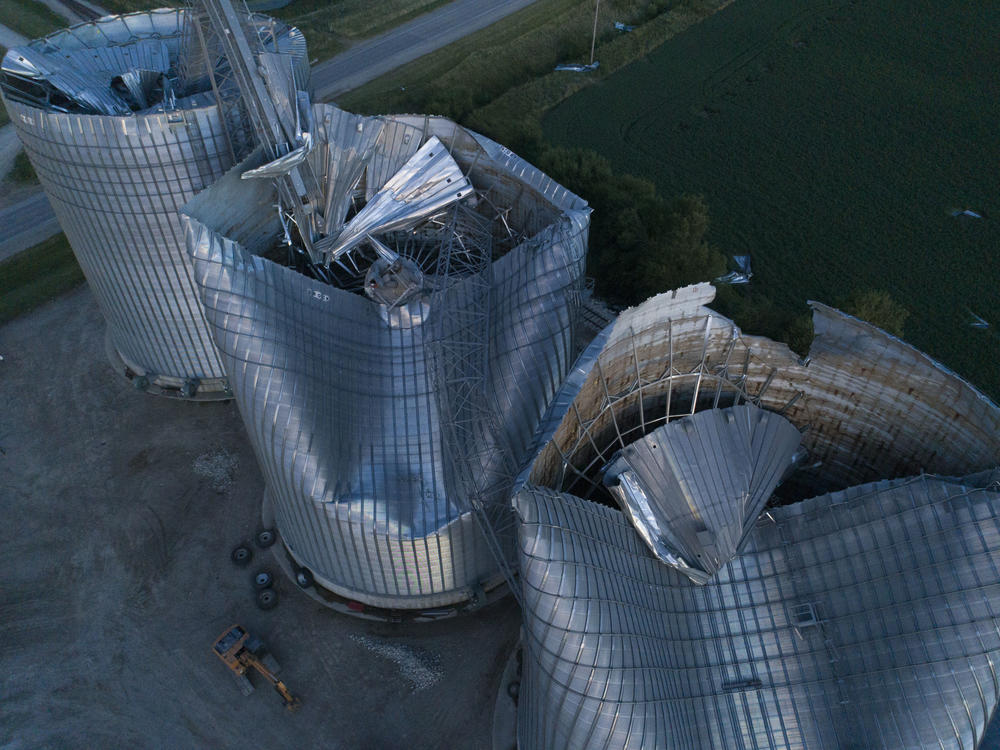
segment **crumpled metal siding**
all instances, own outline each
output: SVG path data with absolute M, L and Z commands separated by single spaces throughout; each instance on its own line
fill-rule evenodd
M 112 342 L 127 364 L 141 372 L 176 378 L 218 379 L 226 376 L 203 318 L 184 248 L 184 236 L 177 212 L 193 195 L 217 179 L 230 164 L 215 105 L 206 103 L 185 110 L 182 124 L 170 123 L 171 116 L 163 113 L 117 117 L 49 112 L 5 100 L 11 119 L 107 321 Z
M 746 549 L 702 587 L 655 559 L 619 512 L 578 498 L 528 485 L 514 499 L 521 520 L 520 551 L 524 607 L 525 653 L 518 724 L 520 750 L 571 748 L 828 748 L 975 747 L 998 702 L 1000 586 L 1000 473 L 956 480 L 925 476 L 866 485 L 769 511 L 751 532 Z
M 449 503 L 442 476 L 442 457 L 433 438 L 438 432 L 437 411 L 423 346 L 423 328 L 391 328 L 384 323 L 376 307 L 359 296 L 329 287 L 249 253 L 203 229 L 194 252 L 196 274 L 204 296 L 206 311 L 229 370 L 231 384 L 274 499 L 277 525 L 293 554 L 333 591 L 378 606 L 436 606 L 449 600 L 447 594 L 486 577 L 493 567 L 469 513 Z
M 864 322 L 819 303 L 812 303 L 816 336 L 805 360 L 790 351 L 786 345 L 744 333 L 731 321 L 706 307 L 715 295 L 711 285 L 701 284 L 657 296 L 621 314 L 611 327 L 600 353 L 584 364 L 583 383 L 573 397 L 573 405 L 549 416 L 550 423 L 560 419 L 531 468 L 531 482 L 584 495 L 596 469 L 604 466 L 618 450 L 660 424 L 669 412 L 674 418 L 690 411 L 692 394 L 698 394 L 697 409 L 711 408 L 717 396 L 751 402 L 780 414 L 804 431 L 802 444 L 810 456 L 786 484 L 786 491 L 800 498 L 876 480 L 909 475 L 923 470 L 940 474 L 962 475 L 1000 465 L 1000 408 L 965 381 L 904 342 Z
M 448 385 L 433 362 L 441 344 L 433 338 L 465 334 L 434 320 L 436 296 L 388 310 L 365 297 L 327 285 L 255 255 L 215 230 L 220 227 L 258 252 L 264 244 L 242 234 L 241 216 L 250 220 L 268 212 L 273 201 L 260 192 L 265 181 L 239 181 L 237 172 L 258 163 L 251 159 L 188 205 L 188 244 L 207 317 L 224 360 L 232 388 L 274 500 L 277 525 L 294 556 L 329 590 L 373 606 L 413 609 L 440 606 L 469 598 L 474 587 L 497 576 L 497 565 L 473 518 L 469 497 L 454 487 L 450 461 L 487 459 L 472 471 L 504 480 L 505 462 L 521 465 L 538 421 L 569 368 L 573 353 L 572 335 L 584 265 L 589 212 L 578 198 L 543 208 L 554 221 L 492 263 L 489 296 L 487 402 L 497 429 L 480 433 L 484 443 L 451 455 L 441 428 Z M 452 123 L 437 123 L 444 139 L 457 132 L 462 144 L 444 141 L 479 190 L 482 181 L 517 180 L 481 153 L 471 154 L 477 142 Z M 405 163 L 404 153 L 432 135 L 431 128 L 387 127 L 370 165 L 387 156 Z M 458 278 L 447 293 L 462 296 L 482 288 Z M 322 104 L 315 111 L 317 123 L 326 119 Z M 406 145 L 391 139 L 410 134 Z
M 362 297 L 324 285 L 258 257 L 204 230 L 191 236 L 197 280 L 203 291 L 206 313 L 227 366 L 230 382 L 275 500 L 277 524 L 289 549 L 331 590 L 376 606 L 411 608 L 437 606 L 468 598 L 470 587 L 492 576 L 496 567 L 470 514 L 467 498 L 451 496 L 445 482 L 437 394 L 429 368 L 425 327 L 387 327 L 375 305 Z M 514 413 L 506 430 L 526 444 L 535 425 L 530 421 L 570 354 L 559 346 L 570 312 L 566 300 L 548 325 L 536 324 L 527 330 L 522 320 L 499 317 L 497 329 L 511 334 L 496 347 L 495 366 L 510 382 L 523 373 L 523 395 L 509 390 L 504 381 L 495 381 L 496 398 Z M 520 277 L 530 279 L 539 254 L 513 252 L 506 264 L 512 272 L 499 271 L 501 290 Z M 545 289 L 543 274 L 540 293 L 522 287 L 517 295 L 543 308 L 558 290 Z M 557 282 L 564 288 L 574 280 L 568 268 Z
M 801 437 L 794 425 L 776 414 L 745 404 L 726 408 L 710 409 L 667 423 L 628 445 L 605 471 L 603 480 L 652 552 L 665 563 L 673 566 L 697 583 L 703 583 L 738 552 L 745 537 L 758 518 L 786 471 L 791 468 Z

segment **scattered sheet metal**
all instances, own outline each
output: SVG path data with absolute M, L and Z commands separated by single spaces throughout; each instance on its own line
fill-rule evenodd
M 324 175 L 326 201 L 323 214 L 326 233 L 339 235 L 352 204 L 353 192 L 357 187 L 371 159 L 378 141 L 385 127 L 385 122 L 381 119 L 354 115 L 332 107 L 326 109 L 318 125 L 317 140 L 322 145 L 317 164 L 317 171 Z
M 737 269 L 715 279 L 715 283 L 735 285 L 748 284 L 753 275 L 751 268 L 751 259 L 749 255 L 732 256 Z
M 980 316 L 970 310 L 967 310 L 969 318 L 968 326 L 979 329 L 988 329 L 990 326 L 989 322 Z
M 650 550 L 666 564 L 676 568 L 696 583 L 704 584 L 739 551 L 741 545 L 795 456 L 801 438 L 799 431 L 783 417 L 747 404 L 721 409 L 711 409 L 665 424 L 625 447 L 606 471 L 604 481 Z
M 316 244 L 316 249 L 325 254 L 327 266 L 361 242 L 369 235 L 410 228 L 447 208 L 452 204 L 472 194 L 472 186 L 448 151 L 437 137 L 433 136 L 427 141 L 344 228 L 338 235 L 331 234 Z
M 286 175 L 293 169 L 305 161 L 309 153 L 309 147 L 301 146 L 257 168 L 248 170 L 241 175 L 241 179 L 273 179 Z
M 595 61 L 589 64 L 558 64 L 554 69 L 555 71 L 576 72 L 587 72 L 595 70 L 599 67 L 599 61 Z

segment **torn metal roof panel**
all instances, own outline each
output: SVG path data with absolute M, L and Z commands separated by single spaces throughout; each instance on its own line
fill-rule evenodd
M 756 521 L 782 477 L 791 466 L 801 439 L 799 431 L 783 417 L 747 404 L 718 409 L 709 409 L 665 424 L 626 446 L 605 472 L 604 481 L 653 553 L 698 583 L 706 583 L 716 571 L 738 553 L 745 536 Z

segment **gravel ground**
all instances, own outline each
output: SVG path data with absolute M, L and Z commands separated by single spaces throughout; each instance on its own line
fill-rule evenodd
M 470 616 L 429 624 L 379 624 L 338 615 L 312 602 L 278 573 L 279 606 L 266 613 L 255 608 L 251 576 L 262 565 L 277 571 L 268 551 L 257 550 L 249 568 L 236 568 L 229 560 L 230 549 L 257 530 L 263 482 L 234 404 L 184 404 L 139 393 L 112 372 L 103 355 L 104 322 L 86 286 L 0 328 L 0 510 L 4 523 L 0 560 L 4 574 L 0 594 L 0 746 L 7 748 L 70 747 L 187 748 L 489 748 L 493 706 L 505 661 L 517 637 L 518 614 L 510 598 Z M 304 701 L 301 711 L 291 715 L 258 678 L 256 693 L 243 698 L 225 666 L 209 651 L 214 638 L 235 622 L 263 638 L 282 665 L 281 678 Z

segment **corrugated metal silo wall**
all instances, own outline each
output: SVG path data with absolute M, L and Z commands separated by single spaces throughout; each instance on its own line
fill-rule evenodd
M 216 230 L 229 232 L 256 252 L 260 233 L 244 238 L 244 219 L 252 221 L 273 199 L 260 195 L 260 181 L 241 181 L 236 169 L 186 207 L 189 220 L 188 248 L 194 259 L 196 280 L 238 403 L 275 502 L 276 522 L 289 549 L 328 589 L 373 606 L 416 610 L 468 599 L 474 586 L 497 577 L 497 567 L 473 518 L 470 501 L 450 483 L 447 466 L 457 460 L 442 437 L 442 402 L 449 385 L 440 381 L 432 362 L 435 335 L 449 336 L 448 326 L 404 322 L 403 312 L 387 312 L 366 297 L 328 286 L 253 254 Z M 473 179 L 508 180 L 541 197 L 550 223 L 493 264 L 490 304 L 488 402 L 496 410 L 496 430 L 488 439 L 522 461 L 538 420 L 572 362 L 572 332 L 585 255 L 589 213 L 584 203 L 508 152 L 500 156 L 451 123 L 422 120 L 423 129 L 397 122 L 382 148 L 398 166 L 439 125 L 461 162 L 463 149 L 480 153 Z M 490 445 L 469 453 L 490 456 Z M 474 472 L 491 472 L 491 466 L 472 466 Z
M 173 113 L 118 117 L 50 112 L 5 100 L 6 107 L 52 206 L 108 322 L 111 341 L 126 363 L 139 373 L 176 378 L 218 379 L 226 376 L 201 310 L 184 247 L 184 236 L 177 210 L 196 193 L 213 182 L 231 165 L 216 106 L 203 106 Z

